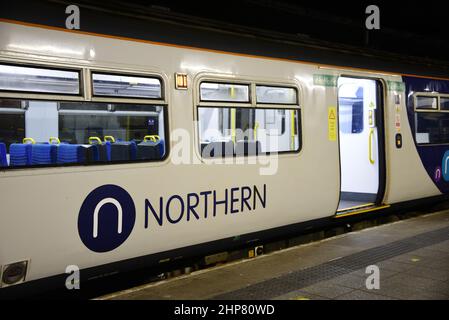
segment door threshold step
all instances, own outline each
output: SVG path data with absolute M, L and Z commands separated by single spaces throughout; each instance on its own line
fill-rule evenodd
M 363 207 L 354 208 L 350 209 L 346 209 L 343 211 L 337 211 L 336 215 L 333 217 L 337 218 L 340 218 L 358 214 L 367 213 L 367 212 L 376 211 L 390 207 L 391 206 L 387 204 L 377 205 L 371 204 L 371 205 Z

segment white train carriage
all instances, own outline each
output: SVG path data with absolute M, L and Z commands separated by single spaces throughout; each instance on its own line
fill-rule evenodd
M 400 74 L 343 68 L 264 57 L 117 38 L 3 20 L 0 24 L 0 193 L 1 197 L 0 238 L 1 293 L 39 284 L 54 278 L 60 286 L 64 286 L 67 266 L 74 265 L 81 269 L 81 281 L 106 273 L 155 264 L 181 256 L 208 253 L 279 234 L 358 214 L 375 212 L 395 204 L 444 194 L 422 163 L 416 142 L 431 143 L 426 132 L 415 133 L 415 123 L 410 126 L 405 87 Z M 437 94 L 435 102 L 428 91 L 426 100 L 436 113 L 444 99 Z

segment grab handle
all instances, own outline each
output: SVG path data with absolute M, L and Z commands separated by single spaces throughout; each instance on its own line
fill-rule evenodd
M 24 138 L 23 140 L 23 144 L 24 144 L 28 142 L 32 143 L 30 144 L 34 144 L 36 143 L 34 139 L 32 138 Z
M 104 136 L 104 140 L 105 142 L 109 141 L 113 143 L 115 143 L 115 138 L 112 136 Z
M 146 141 L 150 140 L 154 142 L 158 142 L 156 141 L 161 139 L 160 138 L 158 135 L 147 135 L 145 136 L 144 137 L 144 141 Z
M 98 144 L 102 144 L 102 142 L 100 138 L 98 137 L 90 137 L 88 138 L 89 144 L 93 144 L 93 142 L 97 142 Z
M 259 122 L 256 121 L 254 127 L 254 141 L 257 141 L 257 131 L 259 127 Z
M 57 137 L 51 137 L 49 138 L 49 142 L 51 145 L 54 141 L 56 144 L 60 144 L 60 139 Z
M 375 163 L 375 161 L 372 154 L 373 152 L 373 144 L 374 132 L 374 128 L 370 128 L 369 137 L 369 159 L 370 163 L 374 165 Z

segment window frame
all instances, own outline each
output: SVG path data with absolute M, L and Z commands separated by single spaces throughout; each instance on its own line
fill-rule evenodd
M 420 112 L 439 111 L 440 109 L 440 99 L 438 94 L 426 93 L 428 94 L 419 93 L 415 93 L 414 96 L 414 107 L 415 111 Z M 429 108 L 431 109 L 423 108 L 419 108 L 418 105 L 418 99 L 421 97 L 435 99 L 436 99 L 436 108 Z
M 440 94 L 439 97 L 439 103 L 438 101 L 439 111 L 442 112 L 449 112 L 449 109 L 443 109 L 441 108 L 442 104 L 441 100 L 444 99 L 448 99 L 449 101 L 449 94 Z
M 270 85 L 266 84 L 256 83 L 255 88 L 255 100 L 256 104 L 261 105 L 281 105 L 298 106 L 300 105 L 299 100 L 299 89 L 294 86 L 288 85 L 290 86 L 277 84 L 273 85 Z M 295 91 L 295 95 L 296 99 L 295 103 L 279 103 L 261 102 L 257 101 L 257 87 L 266 87 L 281 88 L 292 89 Z
M 124 72 L 112 71 L 97 69 L 89 69 L 89 78 L 88 76 L 89 81 L 91 96 L 92 100 L 101 99 L 107 98 L 109 102 L 109 98 L 124 100 L 141 100 L 148 101 L 146 100 L 155 101 L 165 101 L 165 89 L 164 82 L 162 77 L 158 75 L 151 75 L 139 73 L 135 72 L 135 73 Z M 159 80 L 160 84 L 161 92 L 161 97 L 159 98 L 140 97 L 134 96 L 105 95 L 101 95 L 95 94 L 94 89 L 94 83 L 93 78 L 94 74 L 107 75 L 118 76 L 133 77 L 140 78 L 155 79 Z
M 232 79 L 211 77 L 200 77 L 196 81 L 194 97 L 194 116 L 196 121 L 195 132 L 196 145 L 195 149 L 199 157 L 203 161 L 214 161 L 216 158 L 203 157 L 201 151 L 201 144 L 199 128 L 199 107 L 218 108 L 247 108 L 255 110 L 262 109 L 279 109 L 289 111 L 293 110 L 297 111 L 297 118 L 295 124 L 295 129 L 298 135 L 298 150 L 281 151 L 268 153 L 260 153 L 256 155 L 235 155 L 222 158 L 225 159 L 259 157 L 268 157 L 274 154 L 281 156 L 296 156 L 300 154 L 303 149 L 303 137 L 302 116 L 303 108 L 301 104 L 301 87 L 296 83 L 289 83 L 260 81 L 256 79 L 243 79 L 243 80 L 231 78 Z M 213 101 L 207 101 L 201 100 L 200 87 L 203 82 L 213 83 L 244 84 L 249 85 L 250 103 L 223 101 L 225 102 Z M 257 103 L 256 86 L 281 87 L 292 88 L 296 90 L 296 96 L 297 104 L 269 103 Z
M 198 89 L 198 93 L 199 101 L 203 103 L 229 103 L 248 104 L 252 104 L 253 100 L 253 91 L 252 84 L 247 82 L 229 81 L 208 80 L 204 80 L 199 82 Z M 219 100 L 202 100 L 201 97 L 201 84 L 204 83 L 221 84 L 232 85 L 247 86 L 248 88 L 248 101 L 241 101 Z
M 21 63 L 17 62 L 17 63 L 6 61 L 0 60 L 0 65 L 3 65 L 15 67 L 31 68 L 35 69 L 50 70 L 57 71 L 74 72 L 78 73 L 78 86 L 79 92 L 75 94 L 75 93 L 46 92 L 33 91 L 21 90 L 8 90 L 0 89 L 0 96 L 6 98 L 12 95 L 17 95 L 44 96 L 44 95 L 48 97 L 62 96 L 70 98 L 83 98 L 85 93 L 83 85 L 84 81 L 83 72 L 82 68 L 59 67 L 60 66 L 39 64 Z
M 0 99 L 8 99 L 22 101 L 32 101 L 67 102 L 75 102 L 125 104 L 144 104 L 162 107 L 164 122 L 164 144 L 165 153 L 161 159 L 148 159 L 104 162 L 76 163 L 51 164 L 23 166 L 14 166 L 0 167 L 0 171 L 21 170 L 29 171 L 31 169 L 35 170 L 70 167 L 78 167 L 80 168 L 115 165 L 132 164 L 146 164 L 166 162 L 171 152 L 170 143 L 170 118 L 169 103 L 167 99 L 166 87 L 167 79 L 162 73 L 158 73 L 151 71 L 147 72 L 107 68 L 78 66 L 68 67 L 64 66 L 60 68 L 57 64 L 44 63 L 19 62 L 0 59 L 0 64 L 35 68 L 50 69 L 65 71 L 77 71 L 79 75 L 79 83 L 80 93 L 76 95 L 70 94 L 39 92 L 12 91 L 0 90 Z M 93 96 L 93 83 L 92 72 L 140 77 L 155 78 L 159 79 L 161 86 L 161 99 L 132 97 L 102 96 Z M 17 108 L 17 113 L 25 112 L 26 110 Z M 60 111 L 58 106 L 58 119 Z
M 428 142 L 430 143 L 419 143 L 416 138 L 417 131 L 418 125 L 418 113 L 449 113 L 449 109 L 441 109 L 441 98 L 449 98 L 449 94 L 444 94 L 436 92 L 414 92 L 413 95 L 413 100 L 414 120 L 414 139 L 415 143 L 419 146 L 432 146 L 445 145 L 449 145 L 449 140 L 448 142 L 434 143 Z M 417 101 L 418 97 L 427 97 L 437 98 L 437 109 L 423 109 L 417 108 Z

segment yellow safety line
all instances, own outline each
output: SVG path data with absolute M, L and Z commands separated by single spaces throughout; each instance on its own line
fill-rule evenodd
M 337 212 L 341 212 L 350 210 L 360 208 L 366 207 L 374 205 L 374 203 L 368 203 L 364 204 L 351 207 L 349 207 L 337 210 Z
M 363 213 L 380 210 L 383 209 L 390 207 L 390 205 L 381 205 L 383 206 L 378 206 L 373 208 L 361 210 L 356 211 L 347 213 L 348 214 L 338 214 L 333 217 L 335 218 L 340 218 L 349 216 Z

